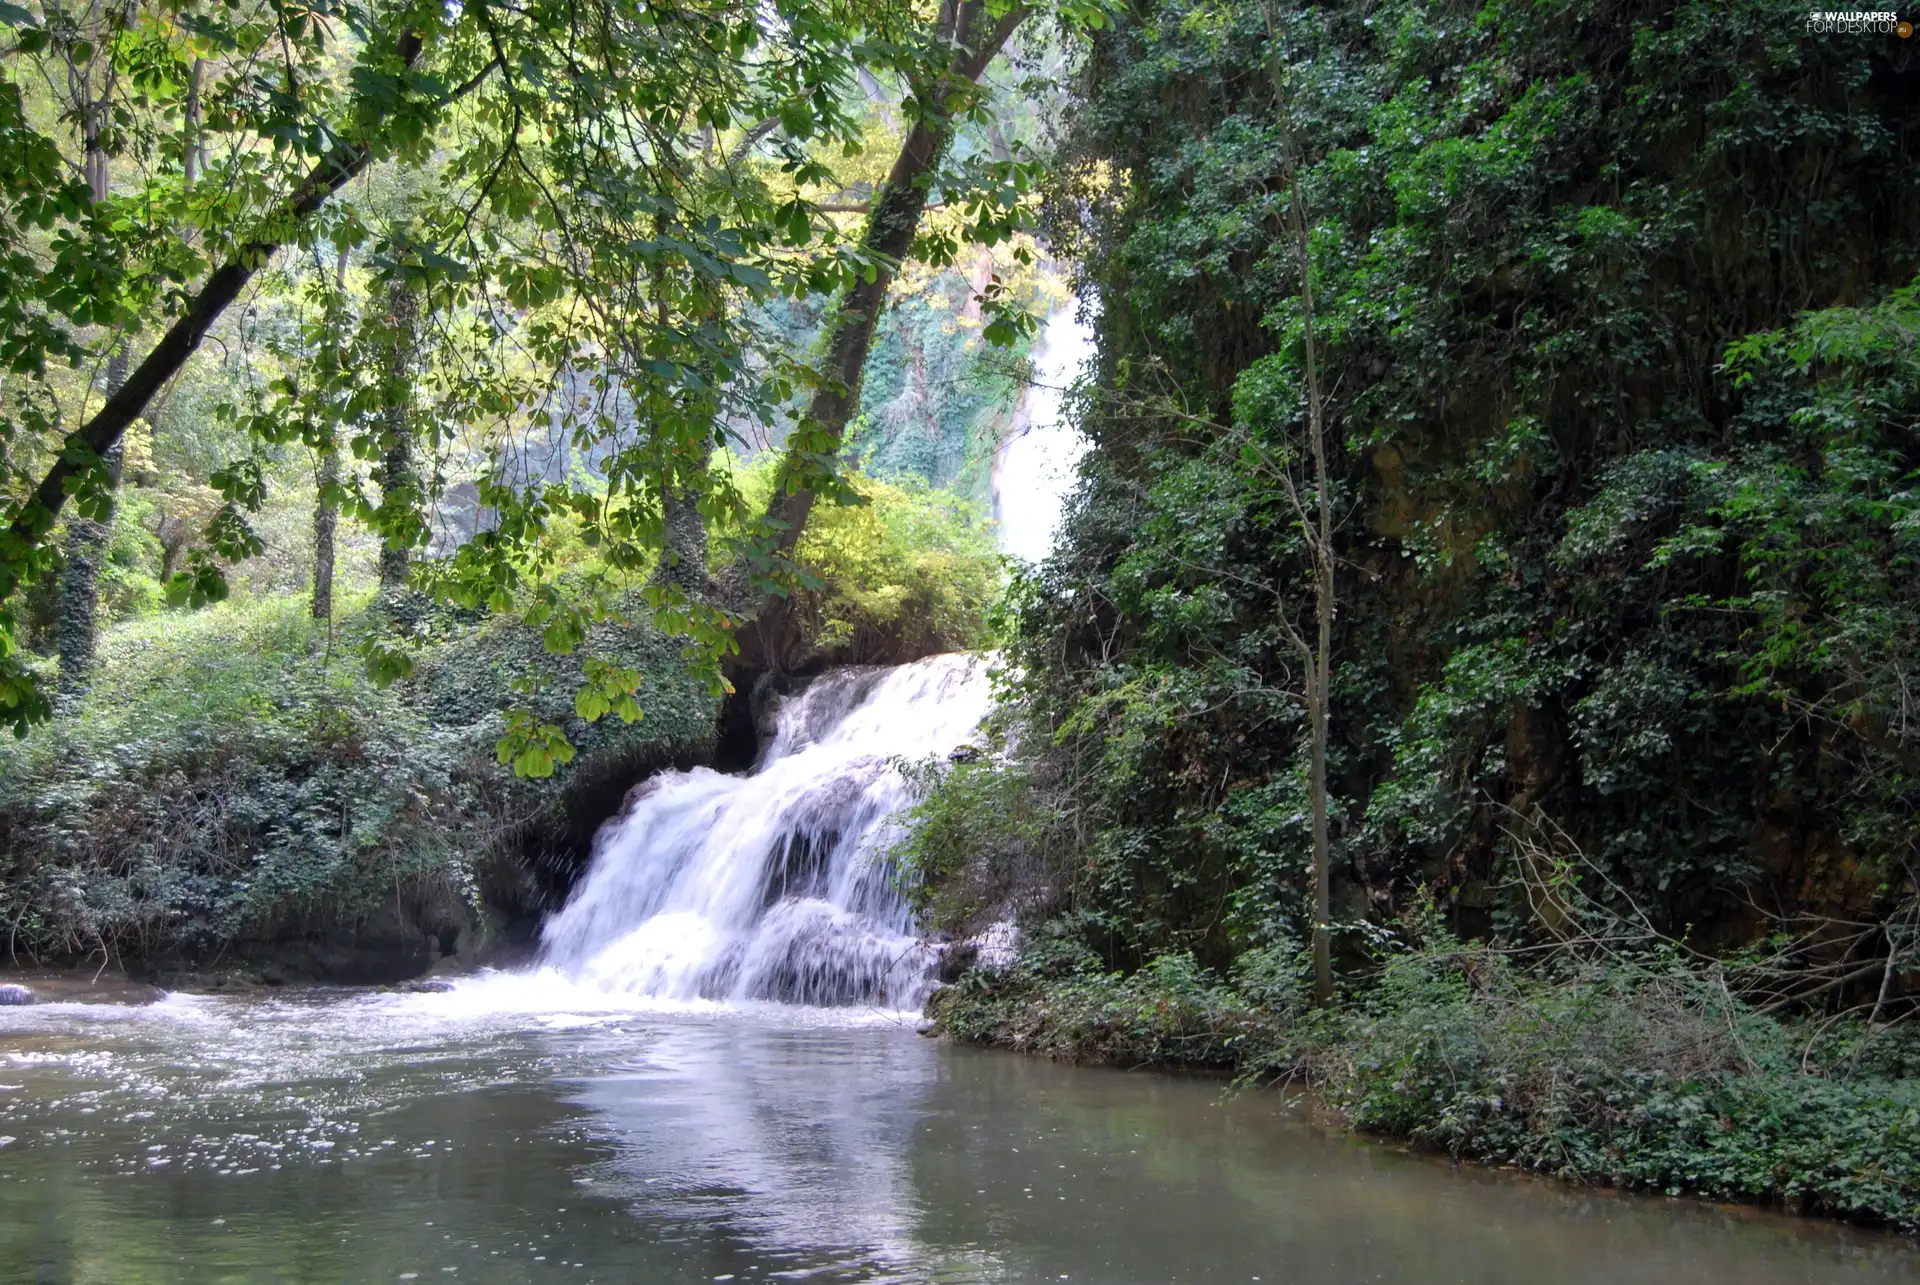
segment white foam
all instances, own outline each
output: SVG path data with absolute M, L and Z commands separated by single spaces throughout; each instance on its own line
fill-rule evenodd
M 934 954 L 918 936 L 910 908 L 896 886 L 888 850 L 900 835 L 898 815 L 912 800 L 897 760 L 948 754 L 972 736 L 987 711 L 991 692 L 982 658 L 949 654 L 890 669 L 847 669 L 823 675 L 778 712 L 777 729 L 761 767 L 749 777 L 731 777 L 705 769 L 666 773 L 648 782 L 625 814 L 602 829 L 589 870 L 566 906 L 542 930 L 542 993 L 561 983 L 600 1002 L 769 1000 L 810 1005 L 864 1005 L 898 1012 L 919 1006 Z

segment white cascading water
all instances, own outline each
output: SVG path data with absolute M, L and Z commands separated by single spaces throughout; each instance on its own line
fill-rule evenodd
M 1071 302 L 1048 316 L 1032 354 L 1034 383 L 1023 392 L 1007 436 L 996 453 L 992 471 L 993 510 L 1003 551 L 1030 563 L 1042 562 L 1053 548 L 1067 495 L 1074 485 L 1077 466 L 1089 443 L 1064 417 L 1064 392 L 1082 373 L 1094 350 L 1094 333 L 1077 318 L 1077 305 Z
M 765 1000 L 815 1005 L 867 1004 L 894 1009 L 914 1008 L 924 999 L 934 953 L 916 934 L 911 910 L 895 886 L 887 850 L 901 833 L 896 815 L 911 799 L 894 760 L 948 755 L 974 734 L 990 703 L 986 664 L 980 657 L 947 654 L 892 668 L 829 671 L 779 708 L 776 733 L 753 775 L 733 777 L 702 768 L 659 774 L 637 789 L 624 814 L 602 827 L 587 874 L 566 906 L 543 927 L 543 963 L 605 992 L 670 999 Z

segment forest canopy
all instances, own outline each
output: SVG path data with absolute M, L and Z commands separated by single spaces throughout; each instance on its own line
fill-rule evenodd
M 736 631 L 807 581 L 792 555 L 814 494 L 857 504 L 841 460 L 876 322 L 903 263 L 961 275 L 966 319 L 989 344 L 1017 345 L 1033 323 L 1032 158 L 980 76 L 1024 25 L 1032 60 L 1052 32 L 1103 21 L 1093 5 L 734 3 L 216 4 L 94 1 L 5 7 L 0 113 L 7 167 L 0 221 L 0 312 L 6 529 L 0 536 L 0 703 L 18 733 L 51 715 L 53 690 L 83 691 L 97 628 L 95 602 L 122 480 L 148 481 L 216 437 L 163 500 L 164 596 L 189 608 L 225 597 L 228 568 L 266 549 L 261 520 L 296 456 L 313 477 L 315 616 L 328 616 L 339 523 L 356 522 L 378 539 L 380 583 L 470 609 L 518 612 L 565 653 L 643 582 L 648 611 L 714 662 L 738 650 Z M 780 448 L 772 495 L 755 514 L 714 455 Z M 706 592 L 707 527 L 726 529 L 742 579 L 728 602 Z M 404 630 L 365 641 L 368 672 L 389 681 L 412 666 Z M 23 649 L 37 629 L 57 637 L 61 678 L 51 683 Z M 631 676 L 613 667 L 591 703 L 630 712 Z M 561 576 L 557 559 L 570 540 L 593 547 L 597 576 Z M 782 313 L 812 311 L 818 341 L 797 345 Z

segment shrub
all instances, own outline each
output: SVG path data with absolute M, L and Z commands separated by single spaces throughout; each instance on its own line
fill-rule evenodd
M 883 482 L 854 473 L 849 480 L 859 505 L 816 504 L 795 553 L 807 580 L 797 593 L 801 624 L 814 648 L 863 663 L 892 663 L 940 651 L 970 649 L 984 642 L 988 610 L 1000 599 L 1004 565 L 979 507 L 911 477 Z M 778 461 L 771 451 L 741 469 L 736 481 L 749 511 L 763 511 Z
M 1011 900 L 1047 883 L 1043 868 L 1050 832 L 1061 820 L 1038 793 L 1024 760 L 982 755 L 951 762 L 940 757 L 901 765 L 919 800 L 901 817 L 903 834 L 890 853 L 898 882 L 930 929 L 965 936 L 980 929 L 989 918 L 1006 916 Z
M 565 802 L 582 781 L 631 769 L 639 759 L 695 751 L 711 735 L 714 705 L 671 641 L 647 629 L 593 639 L 596 655 L 617 659 L 642 673 L 643 723 L 572 720 L 567 675 L 528 692 L 539 670 L 578 664 L 542 655 L 538 633 L 509 620 L 427 622 L 430 642 L 413 679 L 382 692 L 364 677 L 352 645 L 373 623 L 364 613 L 345 612 L 332 656 L 301 595 L 235 600 L 192 614 L 168 613 L 116 626 L 103 636 L 96 679 L 77 711 L 0 750 L 0 913 L 10 951 L 52 956 L 92 953 L 213 955 L 236 945 L 316 934 L 349 940 L 371 926 L 384 938 L 432 933 L 445 940 L 481 928 L 485 887 L 512 876 L 503 863 L 527 828 L 565 824 Z M 572 767 L 546 782 L 517 781 L 494 760 L 504 707 L 530 703 L 541 717 L 563 723 L 582 752 Z
M 1017 964 L 1002 970 L 975 970 L 935 996 L 929 1011 L 947 1037 L 1076 1060 L 1232 1070 L 1249 1084 L 1290 1077 L 1310 1082 L 1358 1128 L 1444 1150 L 1456 1157 L 1544 1172 L 1566 1179 L 1765 1203 L 1920 1232 L 1920 1082 L 1897 1074 L 1912 1037 L 1858 1022 L 1849 1030 L 1813 1032 L 1829 1057 L 1810 1056 L 1809 1033 L 1756 1012 L 1730 995 L 1717 968 L 1670 953 L 1535 966 L 1434 933 L 1420 946 L 1393 955 L 1366 989 L 1335 1009 L 1308 1010 L 1298 955 L 1249 951 L 1230 979 L 1200 969 L 1188 954 L 1165 955 L 1130 975 L 1108 972 L 1068 920 L 1040 928 Z
M 1544 970 L 1522 969 L 1500 955 L 1447 945 L 1394 959 L 1334 1043 L 1315 1053 L 1315 1078 L 1361 1129 L 1413 1139 L 1463 1157 L 1514 1165 L 1566 1178 L 1777 1204 L 1920 1231 L 1920 1082 L 1868 1074 L 1806 1073 L 1796 1032 L 1731 998 L 1712 969 L 1670 957 Z

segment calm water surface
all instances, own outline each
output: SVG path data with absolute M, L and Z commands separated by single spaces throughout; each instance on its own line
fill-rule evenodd
M 592 1002 L 537 979 L 495 979 L 441 995 L 319 993 L 269 1000 L 175 998 L 139 1009 L 60 1004 L 0 1011 L 0 1281 L 804 1281 L 1441 1283 L 1852 1283 L 1920 1279 L 1920 1256 L 1902 1241 L 1814 1223 L 1668 1200 L 1613 1196 L 1467 1170 L 1314 1130 L 1273 1094 L 1227 1096 L 1217 1083 L 1078 1069 L 939 1045 L 915 1035 L 908 1019 L 776 1009 L 594 1012 Z

